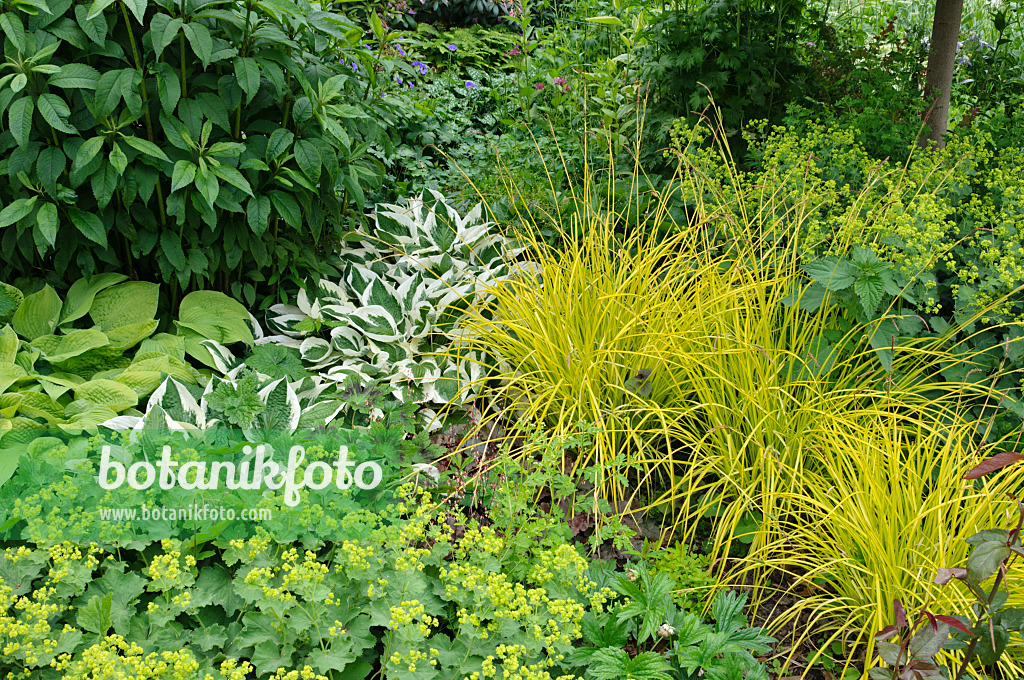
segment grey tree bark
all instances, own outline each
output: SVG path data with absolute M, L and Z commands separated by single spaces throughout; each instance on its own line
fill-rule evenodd
M 930 128 L 930 133 L 926 136 L 922 134 L 917 142 L 926 147 L 931 140 L 940 148 L 945 145 L 944 138 L 947 132 L 952 81 L 963 8 L 963 0 L 936 0 L 926 76 L 925 93 L 926 103 L 930 106 L 923 120 Z

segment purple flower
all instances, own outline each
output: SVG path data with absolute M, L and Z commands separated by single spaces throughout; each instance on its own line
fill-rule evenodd
M 553 80 L 553 85 L 558 86 L 563 85 L 568 81 L 563 77 L 558 76 L 560 77 L 555 77 Z
M 454 52 L 458 49 L 456 45 L 454 44 L 448 44 L 446 48 L 453 52 Z
M 401 85 L 403 82 L 402 78 L 400 76 L 396 76 L 396 82 Z
M 808 41 L 807 43 L 806 41 L 806 45 L 810 47 L 816 48 L 816 44 Z
M 545 85 L 541 83 L 536 83 L 535 88 L 538 90 L 543 90 L 545 87 Z
M 396 48 L 400 55 L 404 57 L 407 56 L 406 52 L 401 46 L 396 44 Z
M 407 83 L 409 89 L 413 89 L 414 88 L 414 84 L 411 82 L 407 82 Z
M 477 86 L 478 85 L 471 81 L 466 81 L 465 83 L 465 87 L 470 88 L 476 88 Z
M 353 71 L 358 71 L 359 69 L 358 64 L 354 61 L 350 63 L 350 65 Z
M 426 75 L 428 71 L 428 67 L 423 63 L 417 60 L 417 61 L 412 62 L 412 66 L 417 67 L 421 75 Z

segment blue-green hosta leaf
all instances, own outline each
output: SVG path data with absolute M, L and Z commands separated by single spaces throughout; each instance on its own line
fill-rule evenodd
M 61 362 L 80 355 L 89 350 L 105 346 L 109 341 L 108 336 L 98 329 L 76 329 L 69 332 L 65 335 L 47 335 L 37 338 L 31 342 L 31 346 L 40 351 L 43 358 L 52 363 Z
M 112 286 L 96 293 L 89 311 L 89 317 L 105 332 L 117 328 L 134 324 L 153 321 L 155 317 L 159 300 L 159 285 L 154 283 L 130 281 Z
M 55 291 L 47 284 L 43 289 L 26 297 L 14 314 L 12 320 L 12 326 L 19 336 L 30 341 L 34 340 L 41 336 L 51 334 L 56 327 L 59 319 L 62 303 Z
M 75 399 L 85 399 L 97 405 L 106 406 L 115 411 L 119 412 L 138 405 L 138 396 L 129 386 L 110 380 L 100 379 L 87 382 L 77 386 L 75 390 Z
M 368 306 L 355 310 L 349 318 L 351 326 L 362 332 L 369 339 L 385 343 L 397 341 L 401 335 L 398 325 L 398 321 L 386 308 L 379 306 Z

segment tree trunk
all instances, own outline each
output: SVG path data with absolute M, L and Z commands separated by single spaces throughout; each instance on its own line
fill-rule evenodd
M 924 122 L 930 127 L 930 134 L 926 137 L 922 134 L 918 141 L 921 146 L 927 146 L 930 141 L 934 141 L 938 149 L 945 145 L 944 138 L 947 131 L 951 88 L 960 29 L 963 6 L 963 0 L 936 0 L 935 9 L 926 76 L 925 98 L 930 107 L 924 118 Z

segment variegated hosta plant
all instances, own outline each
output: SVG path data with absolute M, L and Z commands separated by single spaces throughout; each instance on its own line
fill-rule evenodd
M 437 404 L 462 401 L 475 396 L 486 358 L 463 349 L 462 311 L 479 301 L 484 289 L 515 274 L 524 264 L 515 261 L 525 248 L 500 234 L 496 224 L 485 221 L 480 204 L 463 216 L 436 191 L 399 204 L 378 205 L 371 228 L 354 234 L 353 246 L 340 255 L 345 264 L 342 280 L 311 285 L 299 293 L 295 305 L 277 305 L 271 308 L 270 326 L 277 334 L 257 342 L 275 342 L 298 348 L 308 367 L 339 383 L 381 381 L 396 387 L 412 386 L 416 401 Z

